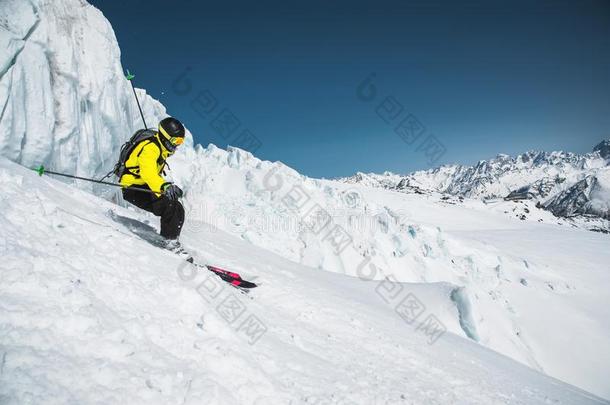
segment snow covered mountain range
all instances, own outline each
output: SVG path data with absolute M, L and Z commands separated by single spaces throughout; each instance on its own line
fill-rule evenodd
M 3 185 L 0 207 L 0 403 L 318 404 L 471 403 L 607 403 L 610 356 L 608 236 L 572 228 L 535 203 L 538 197 L 559 207 L 584 207 L 591 212 L 602 212 L 606 183 L 608 144 L 585 156 L 557 153 L 495 159 L 476 169 L 450 167 L 408 175 L 363 175 L 343 182 L 308 178 L 279 162 L 263 161 L 241 149 L 194 145 L 189 132 L 185 145 L 172 157 L 170 178 L 184 188 L 187 219 L 181 241 L 201 260 L 231 268 L 261 285 L 242 300 L 228 287 L 205 278 L 184 281 L 182 261 L 131 233 L 134 228 L 158 228 L 158 219 L 128 207 L 114 190 L 39 176 L 28 169 L 41 163 L 51 169 L 79 175 L 102 176 L 114 164 L 120 146 L 142 123 L 119 59 L 120 51 L 111 26 L 102 13 L 83 0 L 0 0 L 0 97 L 0 179 Z M 479 198 L 503 197 L 524 186 L 555 176 L 566 177 L 563 182 L 532 186 L 533 200 L 481 202 Z M 156 122 L 166 115 L 165 107 L 138 89 L 147 122 Z M 257 318 L 265 330 L 254 342 L 241 320 Z M 241 310 L 233 320 L 224 310 L 227 299 Z M 447 190 L 460 179 L 472 179 L 460 192 Z M 506 217 L 526 214 L 535 222 Z
M 608 232 L 610 215 L 610 140 L 605 140 L 596 145 L 591 153 L 581 155 L 562 152 L 538 152 L 532 151 L 513 157 L 506 155 L 498 155 L 495 159 L 483 160 L 472 166 L 448 165 L 424 171 L 419 171 L 403 176 L 387 172 L 381 175 L 358 173 L 354 176 L 338 179 L 347 183 L 364 185 L 411 193 L 439 193 L 456 197 L 480 199 L 486 201 L 501 199 L 512 201 L 530 201 L 534 205 L 552 212 L 555 216 L 570 219 L 572 223 L 580 224 L 589 229 Z

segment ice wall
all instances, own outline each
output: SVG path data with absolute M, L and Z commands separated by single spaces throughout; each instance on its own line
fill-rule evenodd
M 42 164 L 55 170 L 89 176 L 105 174 L 115 161 L 117 149 L 132 132 L 143 125 L 129 83 L 124 77 L 120 59 L 120 50 L 112 27 L 100 11 L 83 0 L 1 0 L 0 5 L 0 133 L 0 154 L 28 167 Z M 165 108 L 140 90 L 141 101 L 149 125 L 165 115 Z

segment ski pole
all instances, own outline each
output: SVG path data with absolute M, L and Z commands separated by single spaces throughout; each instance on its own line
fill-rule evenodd
M 77 176 L 61 173 L 56 172 L 47 170 L 41 165 L 40 167 L 32 169 L 35 171 L 41 176 L 44 174 L 51 174 L 64 177 L 87 181 L 95 183 L 101 184 L 118 187 L 125 189 L 129 188 L 120 184 L 103 181 L 94 179 Z M 151 194 L 158 194 L 151 190 L 147 189 L 143 189 L 135 187 L 129 187 L 130 190 L 139 191 Z
M 139 102 L 135 88 L 133 84 L 132 79 L 135 78 L 135 75 L 131 74 L 127 68 L 127 70 L 126 79 L 130 82 L 139 111 L 144 124 L 145 129 L 147 129 L 148 128 Z M 102 181 L 108 177 L 114 172 L 110 170 L 110 172 L 100 179 L 100 181 L 95 181 L 103 183 Z
M 127 72 L 126 79 L 130 82 L 137 104 L 138 108 L 142 118 L 144 124 L 144 128 L 147 129 L 148 127 L 144 118 L 143 112 L 140 105 L 135 88 L 133 84 L 132 79 L 135 78 L 135 75 L 131 74 L 128 69 Z

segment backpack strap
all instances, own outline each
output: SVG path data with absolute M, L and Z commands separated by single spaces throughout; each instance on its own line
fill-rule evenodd
M 156 138 L 151 138 L 142 142 L 152 143 L 158 147 L 159 151 L 159 157 L 156 164 L 161 165 L 161 172 L 164 168 L 167 162 L 163 158 L 162 149 L 159 143 Z M 133 172 L 132 169 L 138 169 L 140 166 L 125 166 L 125 173 L 130 174 L 136 178 L 142 177 L 137 173 Z M 137 155 L 138 159 L 146 146 L 145 144 L 140 150 Z

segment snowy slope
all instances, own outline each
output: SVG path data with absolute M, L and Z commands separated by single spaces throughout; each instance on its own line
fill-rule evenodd
M 398 281 L 414 283 L 447 283 L 451 292 L 460 289 L 463 300 L 459 307 L 469 320 L 456 332 L 545 373 L 607 396 L 606 374 L 610 363 L 610 314 L 606 306 L 610 276 L 606 265 L 610 260 L 610 242 L 607 236 L 561 226 L 519 221 L 492 210 L 482 202 L 469 200 L 455 205 L 429 195 L 408 194 L 308 178 L 281 164 L 262 161 L 239 149 L 221 150 L 213 146 L 186 151 L 174 165 L 174 178 L 186 186 L 187 228 L 204 233 L 197 221 L 202 221 L 293 261 L 311 267 L 353 276 L 365 275 L 379 280 L 387 276 Z M 318 232 L 309 225 L 315 207 L 321 207 L 330 219 L 325 231 Z M 344 250 L 338 253 L 328 232 L 338 225 L 350 239 Z M 291 209 L 291 200 L 302 195 L 306 201 L 301 209 Z M 507 240 L 494 241 L 499 235 L 510 235 Z
M 546 403 L 569 404 L 606 403 L 601 399 L 539 373 L 449 331 L 430 345 L 427 334 L 402 320 L 376 291 L 380 284 L 303 267 L 220 231 L 189 232 L 184 239 L 208 260 L 260 279 L 261 286 L 248 297 L 202 273 L 190 278 L 178 258 L 134 236 L 123 223 L 111 220 L 105 212 L 112 207 L 120 217 L 147 219 L 59 182 L 41 177 L 2 158 L 0 168 L 4 191 L 0 196 L 2 240 L 0 292 L 0 402 L 4 404 L 56 403 L 243 404 L 461 403 L 478 404 L 505 403 Z M 437 314 L 455 332 L 456 312 L 443 285 L 405 285 L 406 289 L 427 303 L 427 311 Z M 267 329 L 253 344 L 240 323 L 253 314 Z M 244 310 L 232 324 L 223 317 L 229 300 Z

